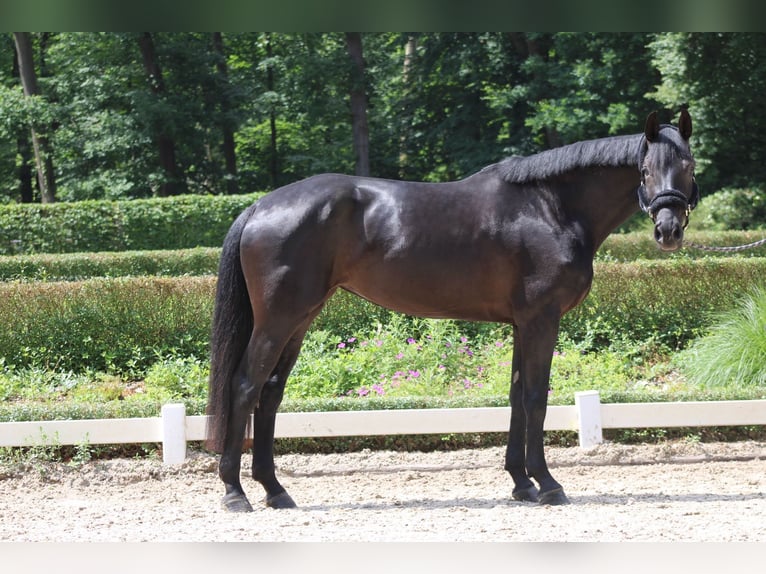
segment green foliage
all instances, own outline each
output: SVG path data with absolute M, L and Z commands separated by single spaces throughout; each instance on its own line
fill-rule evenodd
M 170 276 L 193 275 L 208 275 L 217 273 L 221 248 L 200 248 L 177 250 L 133 251 L 88 253 L 0 256 L 0 281 L 18 280 L 23 281 L 71 281 L 102 277 L 118 277 L 151 275 Z
M 677 360 L 683 372 L 695 383 L 701 386 L 716 387 L 725 387 L 729 386 L 766 388 L 766 288 L 761 284 L 739 300 L 736 305 L 715 315 L 715 322 L 707 335 L 697 340 L 684 352 L 677 356 Z
M 223 53 L 218 50 L 210 33 L 151 33 L 164 88 L 149 83 L 135 33 L 32 33 L 42 95 L 26 98 L 13 71 L 13 40 L 5 33 L 0 46 L 0 203 L 18 201 L 22 168 L 35 168 L 28 141 L 30 125 L 44 129 L 52 150 L 59 200 L 123 199 L 153 196 L 169 178 L 192 194 L 221 194 L 233 180 L 241 190 L 265 189 L 321 172 L 352 172 L 354 160 L 349 94 L 354 82 L 343 33 L 223 33 Z M 364 77 L 373 175 L 423 180 L 457 179 L 510 154 L 527 154 L 577 140 L 638 131 L 647 113 L 659 107 L 664 122 L 675 118 L 680 104 L 689 103 L 695 122 L 694 146 L 700 180 L 704 189 L 763 184 L 763 126 L 758 97 L 766 86 L 766 43 L 761 33 L 479 33 L 363 33 Z M 171 176 L 159 165 L 158 135 L 172 138 L 178 176 Z M 238 175 L 229 174 L 224 161 L 224 141 L 234 133 Z
M 0 284 L 0 356 L 10 368 L 41 367 L 82 372 L 88 369 L 122 373 L 141 373 L 161 358 L 178 356 L 204 359 L 207 355 L 215 280 L 214 276 L 169 278 L 151 277 L 95 279 L 73 282 L 16 282 Z M 665 352 L 682 347 L 709 327 L 709 313 L 729 307 L 737 296 L 762 280 L 766 263 L 764 258 L 714 258 L 698 260 L 641 261 L 632 263 L 596 263 L 593 290 L 583 303 L 562 319 L 561 337 L 578 343 L 586 351 L 641 345 L 648 350 Z M 306 343 L 309 351 L 314 344 L 318 353 L 353 337 L 369 337 L 393 323 L 406 337 L 425 342 L 424 322 L 401 317 L 347 293 L 338 293 L 329 301 L 311 331 L 330 333 L 323 342 L 318 333 Z M 459 323 L 452 327 L 471 340 L 496 337 L 496 325 Z M 344 390 L 356 387 L 349 381 L 341 385 Z M 377 373 L 393 376 L 397 369 Z
M 595 256 L 598 262 L 630 262 L 638 260 L 660 260 L 724 258 L 731 258 L 733 254 L 726 252 L 713 252 L 705 251 L 689 246 L 673 253 L 664 252 L 659 249 L 650 230 L 610 235 L 602 245 Z M 747 231 L 737 230 L 720 231 L 708 230 L 707 224 L 702 221 L 706 217 L 707 209 L 704 214 L 699 207 L 692 217 L 692 223 L 685 233 L 685 241 L 711 246 L 735 246 L 755 242 L 766 236 L 762 230 Z M 737 258 L 762 257 L 766 256 L 766 248 L 761 247 L 747 250 L 736 254 Z
M 209 367 L 207 363 L 199 359 L 177 357 L 162 360 L 154 364 L 147 370 L 144 382 L 144 392 L 148 398 L 164 401 L 186 399 L 192 399 L 205 400 L 207 391 L 207 383 L 209 375 Z
M 81 282 L 0 284 L 0 354 L 8 368 L 40 367 L 55 370 L 82 372 L 89 370 L 124 373 L 141 373 L 159 359 L 169 356 L 203 357 L 207 356 L 214 281 L 213 277 L 188 277 L 177 279 L 143 277 L 139 278 L 95 279 Z
M 651 94 L 669 108 L 676 110 L 683 104 L 688 104 L 694 120 L 693 146 L 697 163 L 697 178 L 703 190 L 760 185 L 766 180 L 766 165 L 761 159 L 766 153 L 766 142 L 758 135 L 766 131 L 766 119 L 760 97 L 766 88 L 766 36 L 759 33 L 657 33 L 650 45 L 654 66 L 661 76 L 655 93 Z
M 343 396 L 366 400 L 383 397 L 390 399 L 413 397 L 507 397 L 510 382 L 513 343 L 509 329 L 497 329 L 491 333 L 470 338 L 461 331 L 461 325 L 454 321 L 418 319 L 412 322 L 398 316 L 374 332 L 339 340 L 323 330 L 310 333 L 291 377 L 286 393 L 287 398 L 302 399 Z M 570 404 L 574 401 L 574 392 L 593 388 L 624 390 L 635 371 L 633 365 L 621 354 L 603 349 L 598 353 L 584 353 L 575 345 L 565 342 L 561 350 L 554 353 L 551 381 L 551 397 L 555 394 L 557 400 Z
M 766 229 L 766 191 L 762 186 L 736 189 L 723 189 L 705 198 L 704 202 L 700 204 L 701 225 L 709 229 L 728 230 L 743 230 Z
M 638 261 L 631 263 L 600 263 L 595 266 L 595 278 L 591 292 L 582 304 L 564 316 L 561 326 L 562 335 L 593 350 L 624 344 L 631 346 L 639 344 L 647 350 L 666 352 L 680 349 L 693 339 L 703 334 L 709 323 L 710 313 L 730 307 L 737 297 L 762 280 L 766 258 L 710 258 L 698 260 Z
M 29 204 L 0 205 L 0 254 L 62 253 L 134 250 L 178 249 L 202 246 L 220 247 L 227 231 L 236 217 L 257 198 L 257 194 L 232 196 L 188 196 L 126 201 L 88 201 L 39 205 Z

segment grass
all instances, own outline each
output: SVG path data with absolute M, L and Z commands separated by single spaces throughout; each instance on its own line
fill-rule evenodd
M 696 340 L 687 350 L 679 354 L 676 361 L 683 373 L 696 385 L 703 387 L 730 386 L 766 388 L 766 287 L 756 287 L 743 297 L 736 306 L 717 315 L 709 334 Z

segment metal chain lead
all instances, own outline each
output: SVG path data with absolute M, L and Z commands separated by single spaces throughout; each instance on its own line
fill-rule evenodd
M 684 247 L 691 247 L 707 251 L 724 252 L 737 252 L 766 245 L 766 238 L 754 242 L 738 246 L 726 247 L 708 246 L 699 244 L 689 241 L 684 243 Z

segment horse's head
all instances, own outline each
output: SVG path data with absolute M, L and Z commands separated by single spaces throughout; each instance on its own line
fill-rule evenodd
M 639 168 L 641 172 L 641 183 L 638 190 L 640 208 L 647 213 L 655 223 L 654 237 L 661 250 L 672 251 L 679 249 L 683 242 L 684 230 L 688 224 L 690 211 L 696 206 L 699 199 L 699 192 L 694 176 L 695 163 L 688 143 L 692 132 L 692 122 L 689 114 L 685 109 L 681 112 L 678 128 L 668 125 L 659 125 L 655 111 L 648 116 L 639 152 Z

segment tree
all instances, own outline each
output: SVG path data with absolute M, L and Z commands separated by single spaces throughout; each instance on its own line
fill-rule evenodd
M 766 181 L 766 140 L 763 136 L 766 131 L 766 112 L 762 104 L 762 96 L 766 91 L 766 33 L 675 33 L 656 35 L 650 45 L 655 65 L 661 74 L 654 96 L 675 111 L 683 104 L 687 104 L 694 120 L 694 142 L 698 179 L 701 189 L 716 190 L 723 187 L 761 185 Z
M 218 86 L 221 93 L 220 102 L 222 119 L 222 150 L 225 160 L 226 173 L 225 178 L 227 190 L 229 194 L 239 193 L 239 188 L 237 178 L 236 154 L 233 123 L 229 117 L 232 111 L 232 104 L 228 95 L 229 89 L 228 72 L 222 34 L 215 31 L 212 36 L 212 43 L 216 58 L 216 67 L 219 78 Z
M 46 203 L 51 203 L 55 201 L 56 189 L 56 183 L 54 173 L 52 156 L 47 137 L 43 134 L 33 125 L 31 129 L 31 136 L 37 172 L 37 180 L 41 196 L 41 202 Z M 40 96 L 34 62 L 31 32 L 13 32 L 19 73 L 25 96 L 32 98 Z M 21 145 L 23 153 L 23 142 Z
M 163 196 L 176 195 L 185 190 L 185 179 L 176 161 L 175 142 L 169 134 L 162 120 L 158 117 L 158 121 L 154 125 L 155 137 L 158 149 L 160 164 L 166 176 L 164 181 L 160 184 L 159 195 Z M 148 32 L 143 32 L 137 38 L 140 49 L 144 67 L 151 92 L 161 101 L 165 98 L 166 90 L 162 72 L 156 52 L 152 34 Z
M 369 147 L 369 132 L 367 118 L 367 94 L 365 86 L 365 66 L 361 33 L 345 33 L 347 49 L 352 62 L 350 97 L 350 102 L 352 118 L 353 146 L 355 158 L 355 175 L 370 176 Z

